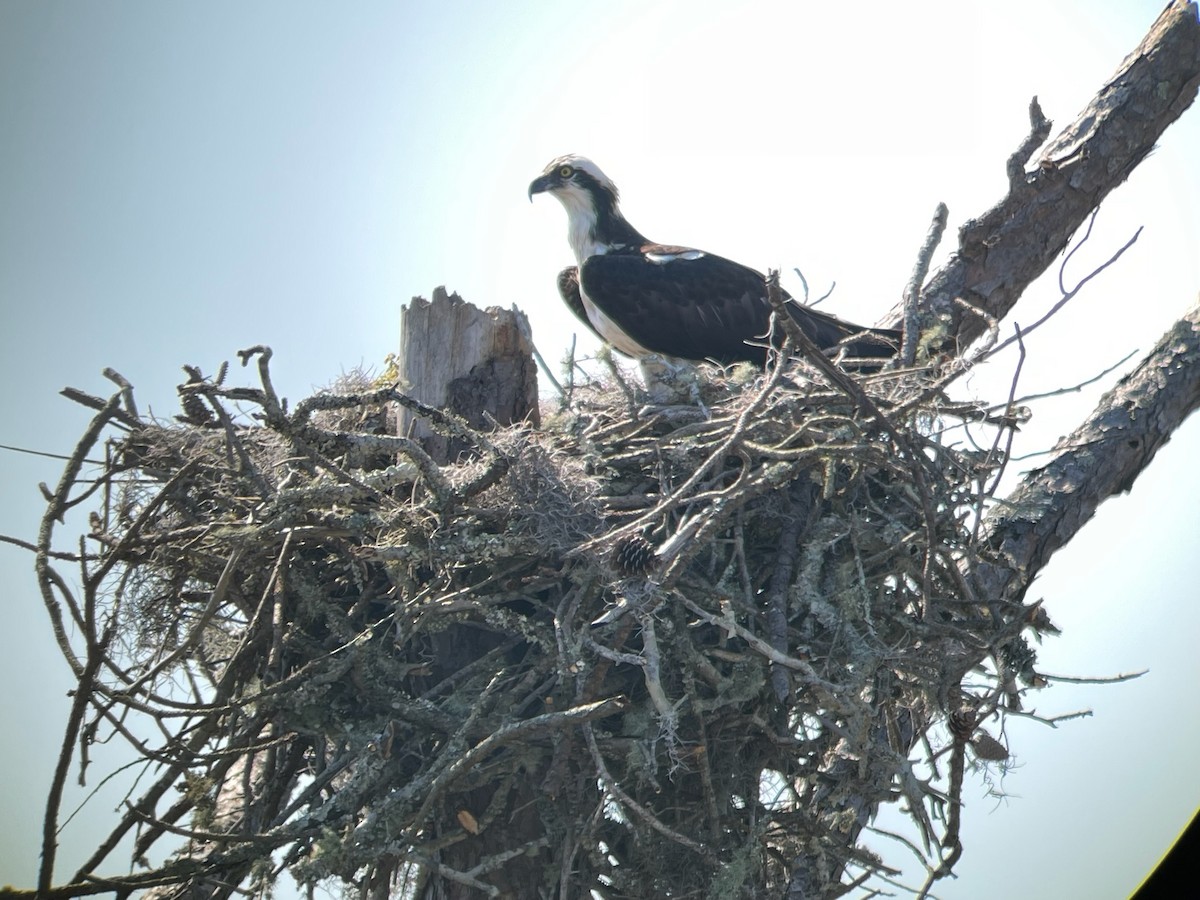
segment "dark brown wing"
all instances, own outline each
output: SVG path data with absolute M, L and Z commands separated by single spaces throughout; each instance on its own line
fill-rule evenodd
M 570 266 L 563 269 L 557 277 L 557 284 L 559 292 L 565 304 L 571 311 L 597 338 L 604 340 L 588 318 L 580 293 L 578 267 Z
M 763 279 L 754 271 L 727 260 L 685 248 L 651 245 L 631 251 L 589 257 L 581 265 L 580 282 L 589 299 L 639 344 L 656 353 L 693 360 L 712 359 L 725 364 L 744 360 L 762 364 L 766 350 L 746 344 L 753 339 L 762 342 L 770 320 Z
M 724 364 L 746 361 L 763 364 L 766 349 L 747 342 L 764 344 L 770 318 L 764 277 L 754 270 L 727 259 L 688 248 L 648 244 L 632 252 L 613 253 L 587 258 L 581 268 L 579 279 L 586 296 L 638 343 L 654 352 L 692 360 L 711 359 Z M 790 314 L 819 347 L 830 348 L 852 335 L 866 330 L 791 301 L 788 306 Z M 894 355 L 896 347 L 874 340 L 850 343 L 848 355 L 882 357 Z M 880 339 L 892 340 L 892 332 L 878 332 Z

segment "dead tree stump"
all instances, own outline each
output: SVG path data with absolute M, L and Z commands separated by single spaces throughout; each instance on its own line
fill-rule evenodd
M 429 302 L 418 296 L 401 312 L 399 370 L 403 392 L 431 407 L 456 414 L 478 431 L 522 421 L 539 426 L 536 371 L 530 326 L 524 312 L 493 307 L 482 310 L 438 286 Z M 534 843 L 542 834 L 534 803 L 536 789 L 532 775 L 507 798 L 509 808 L 497 818 L 506 824 L 477 834 L 463 833 L 463 815 L 482 815 L 494 802 L 492 787 L 477 788 L 455 795 L 434 826 L 438 834 L 464 838 L 442 850 L 441 860 L 453 870 L 469 871 L 482 859 L 504 850 L 517 834 Z M 496 648 L 498 637 L 469 627 L 454 626 L 434 636 L 432 646 L 436 682 Z M 436 461 L 446 464 L 472 449 L 468 444 L 433 431 L 421 416 L 403 407 L 397 417 L 397 434 L 415 438 Z M 535 856 L 520 856 L 491 877 L 509 897 L 529 896 L 540 878 L 542 862 Z M 426 871 L 427 878 L 417 895 L 425 900 L 465 900 L 479 895 L 475 889 Z M 385 897 L 390 878 L 383 878 L 376 895 Z
M 490 430 L 493 422 L 504 425 L 525 421 L 538 426 L 537 383 L 530 326 L 523 311 L 493 307 L 482 310 L 440 286 L 433 290 L 431 302 L 417 296 L 401 310 L 399 368 L 403 391 L 425 404 L 457 414 L 475 429 Z M 396 433 L 416 439 L 434 459 L 444 463 L 455 459 L 466 447 L 430 429 L 428 423 L 408 409 L 399 410 Z

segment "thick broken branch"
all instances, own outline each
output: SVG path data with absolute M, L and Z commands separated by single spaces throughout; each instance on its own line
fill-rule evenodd
M 986 527 L 987 541 L 1001 552 L 1005 564 L 981 566 L 974 576 L 982 596 L 1018 598 L 1054 553 L 1077 533 L 1106 498 L 1127 491 L 1185 418 L 1200 406 L 1200 302 L 1164 335 L 1143 361 L 1104 396 L 1088 420 L 1055 447 L 1059 454 L 1047 466 L 1034 470 L 990 518 Z
M 1144 39 L 1076 120 L 1059 134 L 1025 170 L 1023 177 L 1012 177 L 1015 168 L 1009 163 L 1010 188 L 1006 197 L 979 218 L 964 223 L 959 234 L 959 247 L 948 263 L 934 274 L 923 292 L 923 302 L 930 313 L 947 323 L 942 345 L 950 352 L 967 347 L 985 332 L 988 318 L 999 319 L 1009 312 L 1026 288 L 1050 266 L 1085 219 L 1148 155 L 1165 130 L 1192 104 L 1200 84 L 1200 23 L 1195 2 L 1173 0 Z M 1031 131 L 1035 136 L 1046 127 L 1037 106 L 1031 107 Z M 898 306 L 887 319 L 899 324 L 904 310 Z M 960 300 L 982 312 L 982 318 L 963 306 Z

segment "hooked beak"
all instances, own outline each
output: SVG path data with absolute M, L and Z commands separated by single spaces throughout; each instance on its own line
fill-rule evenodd
M 528 190 L 528 196 L 531 202 L 534 194 L 544 192 L 550 190 L 555 184 L 555 178 L 553 174 L 547 174 L 539 177 L 530 183 Z

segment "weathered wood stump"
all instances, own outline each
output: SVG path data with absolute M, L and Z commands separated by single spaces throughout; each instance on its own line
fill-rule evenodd
M 417 296 L 402 312 L 398 367 L 404 392 L 427 405 L 456 414 L 480 431 L 524 421 L 539 426 L 536 368 L 530 326 L 523 311 L 493 307 L 482 310 L 438 286 L 429 302 Z M 453 795 L 447 803 L 454 815 L 443 816 L 432 827 L 440 836 L 453 838 L 436 861 L 458 871 L 471 871 L 482 859 L 492 857 L 521 839 L 532 843 L 541 836 L 543 826 L 537 815 L 535 782 L 531 780 L 515 787 L 507 798 L 507 808 L 495 817 L 505 825 L 470 834 L 463 833 L 463 816 L 482 815 L 494 804 L 494 787 L 484 786 Z M 500 638 L 484 630 L 457 624 L 432 637 L 431 654 L 437 682 L 495 649 Z M 397 420 L 398 433 L 418 440 L 433 459 L 446 464 L 472 449 L 468 444 L 434 432 L 419 415 L 401 408 Z M 488 876 L 506 898 L 530 897 L 540 879 L 542 862 L 536 855 L 521 855 Z M 480 895 L 476 889 L 429 871 L 417 895 L 422 900 L 471 900 Z M 372 896 L 386 897 L 392 880 L 389 876 L 373 887 Z
M 401 310 L 399 372 L 406 393 L 425 404 L 454 413 L 476 429 L 489 430 L 493 421 L 502 425 L 525 421 L 538 426 L 537 381 L 531 333 L 527 317 L 520 310 L 492 307 L 482 310 L 442 287 L 436 287 L 429 302 L 419 296 Z M 434 433 L 424 421 L 407 409 L 398 411 L 397 433 L 417 439 L 436 461 L 449 462 L 466 448 L 443 435 Z

